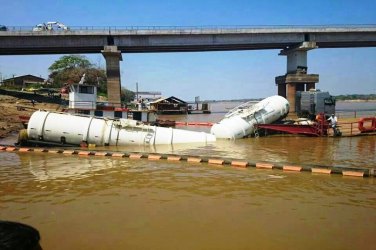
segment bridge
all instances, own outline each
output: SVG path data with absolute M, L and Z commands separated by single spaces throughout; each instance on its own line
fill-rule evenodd
M 120 103 L 120 70 L 119 61 L 123 59 L 121 53 L 172 52 L 217 51 L 240 50 L 281 49 L 280 55 L 287 56 L 287 71 L 285 75 L 276 77 L 276 83 L 278 87 L 278 94 L 288 98 L 293 112 L 295 108 L 295 92 L 301 90 L 307 90 L 314 87 L 319 80 L 318 74 L 307 74 L 307 50 L 322 48 L 376 47 L 376 25 L 335 25 L 331 26 L 228 26 L 216 27 L 212 26 L 194 27 L 137 27 L 133 26 L 125 27 L 72 27 L 67 30 L 32 31 L 32 27 L 8 27 L 8 31 L 0 31 L 0 55 L 62 54 L 73 54 L 102 53 L 106 59 L 109 95 L 109 101 L 116 105 Z
M 116 45 L 120 51 L 127 53 L 144 52 L 176 52 L 209 51 L 244 50 L 271 49 L 284 49 L 306 41 L 315 41 L 318 48 L 339 48 L 376 46 L 376 25 L 367 25 L 353 26 L 348 26 L 235 26 L 213 27 L 209 26 L 197 27 L 90 27 L 72 27 L 68 30 L 32 31 L 32 27 L 8 27 L 8 31 L 0 31 L 0 55 L 56 54 L 89 53 L 99 53 L 106 45 Z

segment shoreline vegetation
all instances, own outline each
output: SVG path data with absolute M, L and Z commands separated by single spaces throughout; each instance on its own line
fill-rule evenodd
M 347 95 L 339 95 L 335 96 L 336 101 L 352 101 L 356 102 L 365 101 L 375 102 L 376 100 L 376 94 L 351 94 Z
M 347 95 L 340 95 L 334 96 L 337 102 L 376 102 L 376 94 L 351 94 Z M 240 99 L 220 100 L 206 100 L 201 102 L 208 102 L 212 103 L 221 102 L 237 102 L 260 101 L 265 98 L 254 98 L 250 99 Z

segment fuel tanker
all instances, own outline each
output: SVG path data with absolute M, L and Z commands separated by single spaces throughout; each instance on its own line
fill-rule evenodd
M 27 140 L 37 142 L 54 143 L 74 145 L 80 145 L 81 143 L 94 144 L 98 146 L 113 146 L 136 145 L 178 144 L 181 143 L 201 143 L 212 142 L 216 140 L 215 136 L 207 133 L 146 125 L 136 120 L 122 119 L 114 119 L 94 117 L 55 112 L 39 111 L 35 111 L 30 118 L 27 129 Z
M 289 102 L 283 97 L 277 95 L 266 98 L 255 104 L 252 102 L 248 102 L 236 107 L 227 113 L 223 119 L 218 123 L 214 124 L 211 129 L 211 134 L 215 135 L 218 140 L 218 138 L 229 139 L 236 139 L 249 136 L 255 132 L 255 124 L 269 124 L 286 117 L 289 111 Z

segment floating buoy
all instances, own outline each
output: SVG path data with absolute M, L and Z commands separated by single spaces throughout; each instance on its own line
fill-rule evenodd
M 358 129 L 363 133 L 369 132 L 373 132 L 376 131 L 376 117 L 364 117 L 366 118 L 361 118 L 358 122 Z M 363 125 L 367 124 L 366 125 L 366 126 Z

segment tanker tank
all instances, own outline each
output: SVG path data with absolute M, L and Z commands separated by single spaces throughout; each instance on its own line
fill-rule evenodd
M 213 125 L 211 129 L 211 134 L 215 135 L 218 140 L 220 138 L 225 139 L 237 139 L 249 136 L 255 132 L 255 124 L 269 124 L 286 117 L 289 111 L 289 102 L 282 96 L 275 95 L 264 99 L 258 103 L 248 102 L 240 105 L 228 112 L 220 122 Z
M 212 142 L 216 140 L 215 136 L 207 133 L 146 125 L 138 121 L 126 119 L 110 119 L 63 113 L 42 111 L 36 111 L 31 116 L 28 124 L 27 135 L 29 141 L 66 144 L 73 145 L 79 145 L 83 142 L 100 146 L 148 145 L 188 143 L 201 143 Z

